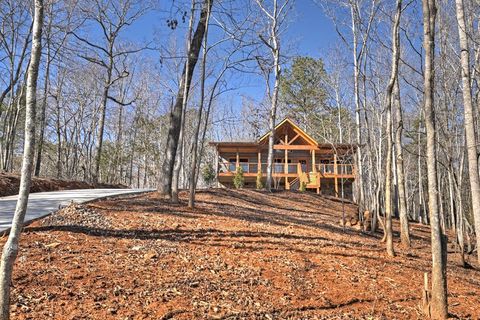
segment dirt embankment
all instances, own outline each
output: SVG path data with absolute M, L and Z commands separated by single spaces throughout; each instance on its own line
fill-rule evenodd
M 429 229 L 412 223 L 412 249 L 401 248 L 395 233 L 396 257 L 387 257 L 380 235 L 371 235 L 349 228 L 343 229 L 337 224 L 343 212 L 340 202 L 313 194 L 284 192 L 271 194 L 249 190 L 217 190 L 197 192 L 197 209 L 187 209 L 186 194 L 181 192 L 181 204 L 173 205 L 154 193 L 99 201 L 86 205 L 73 205 L 28 227 L 23 235 L 12 282 L 12 319 L 425 319 L 420 308 L 424 272 L 429 272 L 431 267 Z M 454 319 L 480 319 L 480 272 L 473 256 L 469 257 L 470 269 L 459 268 L 451 252 L 448 265 L 449 311 Z M 346 214 L 355 213 L 355 205 L 345 204 Z
M 81 189 L 102 188 L 126 188 L 122 185 L 100 184 L 96 184 L 80 181 L 69 181 L 50 178 L 38 178 L 34 177 L 32 180 L 31 192 L 41 192 L 63 190 Z M 0 196 L 9 196 L 18 194 L 20 182 L 20 176 L 14 174 L 0 173 Z

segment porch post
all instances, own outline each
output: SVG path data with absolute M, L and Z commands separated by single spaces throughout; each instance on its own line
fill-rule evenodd
M 237 148 L 236 157 L 236 171 L 237 169 L 240 165 L 240 161 L 238 149 Z
M 261 172 L 261 152 L 259 149 L 258 154 L 258 162 L 257 173 L 260 172 Z M 263 176 L 263 171 L 262 174 Z
M 335 189 L 335 193 L 336 197 L 339 197 L 338 178 L 338 170 L 337 159 L 337 155 L 335 152 L 334 157 L 334 177 Z
M 216 186 L 217 188 L 220 187 L 219 176 L 219 155 L 218 146 L 216 146 L 215 149 L 215 174 Z
M 285 189 L 289 191 L 290 187 L 288 179 L 288 149 L 285 149 L 284 164 L 285 183 Z M 285 134 L 285 145 L 288 145 L 288 136 L 289 135 Z
M 311 150 L 312 156 L 312 172 L 317 172 L 316 165 L 315 150 Z

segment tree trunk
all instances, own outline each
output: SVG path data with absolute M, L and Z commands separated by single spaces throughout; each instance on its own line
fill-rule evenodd
M 138 112 L 135 116 L 134 123 L 134 128 L 132 144 L 130 154 L 129 173 L 129 186 L 132 187 L 133 179 L 133 160 L 136 152 L 135 151 L 137 139 L 137 134 L 139 123 L 139 117 Z
M 182 111 L 182 115 L 180 121 L 181 125 L 176 154 L 176 159 L 173 170 L 171 191 L 170 194 L 172 203 L 179 203 L 178 195 L 180 171 L 182 167 L 182 165 L 184 154 L 184 143 L 186 112 L 187 105 L 188 99 L 188 87 L 184 85 L 183 90 Z M 186 53 L 190 52 L 191 46 L 191 37 L 193 26 L 195 10 L 195 0 L 192 0 L 191 5 L 191 13 L 189 22 Z M 186 82 L 190 76 L 188 72 L 189 68 L 189 60 L 187 58 L 185 68 L 187 72 L 182 80 Z
M 398 184 L 398 202 L 400 221 L 400 234 L 401 242 L 404 246 L 409 248 L 411 246 L 409 230 L 409 226 L 407 206 L 407 200 L 405 179 L 402 136 L 403 134 L 403 117 L 400 96 L 400 92 L 398 76 L 394 88 L 394 104 L 396 115 L 397 125 L 395 133 L 396 155 L 396 165 Z
M 185 136 L 186 106 L 184 106 L 181 121 L 181 129 L 178 142 L 176 162 L 175 161 L 172 182 L 171 199 L 172 203 L 178 203 L 179 201 L 178 194 L 179 190 L 180 172 L 182 166 L 184 155 Z
M 478 168 L 477 147 L 474 118 L 474 111 L 472 99 L 472 95 L 470 67 L 470 60 L 469 55 L 470 53 L 467 35 L 463 0 L 456 0 L 456 9 L 458 26 L 462 72 L 463 98 L 464 103 L 465 133 L 467 149 L 469 177 L 474 221 L 475 230 L 477 242 L 477 259 L 480 264 L 480 180 Z
M 159 180 L 158 189 L 159 193 L 171 196 L 173 172 L 177 152 L 177 148 L 181 127 L 181 119 L 183 111 L 183 105 L 185 93 L 188 95 L 193 74 L 198 58 L 206 28 L 207 13 L 211 11 L 213 0 L 204 0 L 204 2 L 197 27 L 189 47 L 188 56 L 182 75 L 175 103 L 170 115 L 170 125 L 167 138 L 166 147 L 165 158 L 161 167 L 161 176 Z
M 355 111 L 356 137 L 357 146 L 356 155 L 356 161 L 357 167 L 355 181 L 356 181 L 357 197 L 357 201 L 359 205 L 360 214 L 362 213 L 364 208 L 363 167 L 362 150 L 361 146 L 362 144 L 362 134 L 360 100 L 359 84 L 360 70 L 357 51 L 358 38 L 357 34 L 356 23 L 356 16 L 354 12 L 355 11 L 353 5 L 351 7 L 352 30 L 353 36 L 353 51 L 354 73 L 354 89 Z
M 430 219 L 432 255 L 432 289 L 431 314 L 433 319 L 445 319 L 448 317 L 447 294 L 446 263 L 446 251 L 444 237 L 440 224 L 439 199 L 438 178 L 437 173 L 436 130 L 434 100 L 434 66 L 435 44 L 435 33 L 436 7 L 435 0 L 422 0 L 423 16 L 425 58 L 424 77 L 424 103 L 427 144 L 426 148 L 427 164 L 428 196 L 428 204 Z
M 105 81 L 100 108 L 100 120 L 98 126 L 98 144 L 96 152 L 95 161 L 95 172 L 93 178 L 94 184 L 99 182 L 100 169 L 101 157 L 103 145 L 104 128 L 105 126 L 106 111 L 108 96 L 112 78 L 113 61 L 114 60 L 110 59 L 110 63 L 107 72 L 107 77 Z M 112 50 L 109 51 L 112 52 Z
M 271 16 L 270 36 L 273 42 L 269 45 L 273 58 L 274 78 L 274 86 L 271 98 L 271 105 L 269 119 L 269 127 L 270 135 L 268 141 L 268 147 L 266 181 L 266 190 L 270 192 L 272 187 L 273 165 L 274 157 L 275 129 L 276 118 L 279 89 L 279 84 L 281 72 L 280 59 L 280 52 L 279 33 L 278 28 L 279 20 L 278 4 L 276 0 L 273 3 L 273 12 Z M 267 81 L 267 86 L 271 85 Z
M 457 207 L 457 222 L 456 220 L 457 231 L 456 232 L 460 251 L 461 265 L 465 267 L 465 258 L 464 253 L 465 253 L 464 230 L 465 225 L 464 223 L 463 202 L 461 190 L 463 189 L 463 176 L 462 174 L 464 170 L 465 155 L 463 152 L 462 154 L 459 167 L 457 176 L 459 177 L 455 185 L 456 189 L 457 199 L 458 204 Z
M 456 221 L 456 231 L 457 239 L 459 247 L 460 259 L 460 263 L 462 267 L 465 267 L 465 253 L 464 230 L 464 222 L 463 205 L 461 189 L 462 185 L 461 180 L 456 187 L 457 210 Z
M 36 158 L 34 175 L 37 177 L 40 175 L 42 155 L 43 149 L 45 130 L 46 122 L 46 113 L 49 84 L 50 72 L 51 56 L 50 51 L 50 37 L 47 37 L 46 54 L 45 82 L 40 113 L 40 117 L 39 122 L 40 124 L 38 141 Z M 53 19 L 50 19 L 46 32 L 50 35 L 51 33 Z
M 275 137 L 275 128 L 278 97 L 280 74 L 281 71 L 279 63 L 279 50 L 277 47 L 274 51 L 274 64 L 275 72 L 274 70 L 275 78 L 273 92 L 272 97 L 270 113 L 269 120 L 269 128 L 270 134 L 268 142 L 267 170 L 266 185 L 266 190 L 271 192 L 272 184 L 273 166 L 274 156 L 273 156 Z
M 386 128 L 387 142 L 387 152 L 385 176 L 385 216 L 386 220 L 385 227 L 387 252 L 389 256 L 395 256 L 393 244 L 392 217 L 392 162 L 393 146 L 392 123 L 392 110 L 393 90 L 398 74 L 398 68 L 400 53 L 399 32 L 399 28 L 401 13 L 402 0 L 397 0 L 396 5 L 396 12 L 394 22 L 392 29 L 392 63 L 390 79 L 387 86 L 385 99 L 387 116 Z
M 57 168 L 56 176 L 59 180 L 62 176 L 62 163 L 61 158 L 62 152 L 61 123 L 60 116 L 61 109 L 59 99 L 59 97 L 56 97 L 56 129 L 57 145 L 57 149 L 56 170 Z
M 205 89 L 206 67 L 207 52 L 208 38 L 208 31 L 210 15 L 210 11 L 208 9 L 206 20 L 206 27 L 205 34 L 203 42 L 203 54 L 202 61 L 200 91 L 200 101 L 197 120 L 193 139 L 192 154 L 192 160 L 190 178 L 189 194 L 188 207 L 193 208 L 195 205 L 195 197 L 197 168 L 198 164 L 197 164 L 199 156 L 198 143 L 201 125 L 202 125 L 202 117 L 205 99 Z
M 43 0 L 35 0 L 34 19 L 32 46 L 30 63 L 28 69 L 26 93 L 26 110 L 24 151 L 19 192 L 16 208 L 12 222 L 12 227 L 9 234 L 8 239 L 4 246 L 0 263 L 0 319 L 5 320 L 9 320 L 10 300 L 10 285 L 12 277 L 13 267 L 18 251 L 20 236 L 26 211 L 30 189 L 33 165 L 35 138 L 36 104 L 36 95 L 39 66 L 41 55 L 41 45 L 43 18 Z

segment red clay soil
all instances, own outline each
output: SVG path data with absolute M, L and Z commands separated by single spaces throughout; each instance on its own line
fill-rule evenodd
M 237 191 L 217 189 L 198 193 L 197 209 L 186 208 L 186 194 L 181 193 L 181 205 L 172 205 L 154 193 L 99 201 L 85 206 L 71 206 L 28 227 L 23 235 L 13 278 L 12 297 L 12 319 L 424 319 L 420 307 L 424 272 L 430 271 L 429 230 L 423 226 L 413 225 L 413 248 L 406 250 L 395 244 L 397 257 L 388 257 L 378 235 L 372 236 L 350 228 L 343 230 L 338 224 L 342 206 L 340 202 L 308 193 L 293 193 L 285 192 L 270 194 L 248 190 Z M 456 264 L 451 253 L 448 268 L 449 303 L 452 318 L 480 319 L 480 272 L 472 257 L 467 258 L 474 268 L 464 269 Z M 353 214 L 357 208 L 351 204 L 345 204 L 346 214 Z
M 126 187 L 122 185 L 100 184 L 96 184 L 80 181 L 69 181 L 50 178 L 38 178 L 34 177 L 32 180 L 31 192 L 39 192 L 63 190 L 83 189 L 100 188 L 123 188 Z M 0 196 L 9 196 L 18 194 L 18 191 L 20 183 L 20 179 L 19 175 L 14 174 L 0 173 Z

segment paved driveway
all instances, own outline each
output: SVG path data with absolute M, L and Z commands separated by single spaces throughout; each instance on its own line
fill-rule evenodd
M 59 209 L 59 206 L 63 206 L 67 205 L 72 201 L 79 203 L 96 199 L 101 197 L 150 191 L 149 189 L 82 189 L 80 190 L 70 190 L 46 192 L 35 193 L 31 193 L 29 199 L 25 221 L 31 220 L 48 214 Z M 14 196 L 0 197 L 0 232 L 5 230 L 11 227 L 11 223 L 14 213 L 17 199 L 17 195 Z

